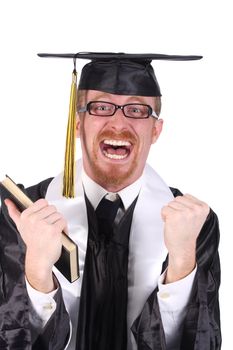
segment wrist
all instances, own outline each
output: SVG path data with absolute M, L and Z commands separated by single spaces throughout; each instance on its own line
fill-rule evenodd
M 40 292 L 45 293 L 49 293 L 53 291 L 57 288 L 57 285 L 53 277 L 53 273 L 52 272 L 48 274 L 49 273 L 41 273 L 39 274 L 32 271 L 26 269 L 25 273 L 27 281 L 31 286 L 34 289 Z
M 27 280 L 32 287 L 37 290 L 44 293 L 48 293 L 56 289 L 56 285 L 54 281 L 52 269 L 52 265 L 51 267 L 46 265 L 40 264 L 33 264 L 26 256 L 25 267 L 25 273 Z
M 164 282 L 165 284 L 175 282 L 184 278 L 190 274 L 195 268 L 196 264 L 196 260 L 195 253 L 194 255 L 187 257 L 189 258 L 177 257 L 169 256 L 168 260 L 168 264 L 166 276 Z

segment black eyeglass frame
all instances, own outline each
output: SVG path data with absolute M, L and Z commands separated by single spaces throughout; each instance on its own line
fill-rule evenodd
M 137 119 L 147 119 L 151 116 L 155 118 L 155 119 L 159 119 L 158 115 L 156 113 L 152 108 L 150 105 L 139 103 L 129 103 L 122 105 L 117 105 L 111 102 L 105 101 L 89 101 L 84 107 L 80 107 L 78 110 L 79 113 L 86 112 L 87 112 L 91 115 L 97 116 L 102 118 L 109 117 L 113 116 L 119 108 L 120 109 L 121 109 L 123 113 L 126 118 Z M 92 113 L 91 113 L 90 109 L 90 105 L 93 103 L 106 103 L 111 105 L 115 107 L 113 113 L 106 115 L 100 115 Z M 129 116 L 125 114 L 124 108 L 130 105 L 137 106 L 144 106 L 148 107 L 148 115 L 145 117 L 135 117 Z

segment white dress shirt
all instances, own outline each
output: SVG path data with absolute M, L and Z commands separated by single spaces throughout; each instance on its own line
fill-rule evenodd
M 186 309 L 195 275 L 196 268 L 192 273 L 183 279 L 173 283 L 167 284 L 163 284 L 166 272 L 166 270 L 160 277 L 157 271 L 152 278 L 152 286 L 145 286 L 146 291 L 141 291 L 141 287 L 136 284 L 141 284 L 141 280 L 146 273 L 144 271 L 141 277 L 134 276 L 131 271 L 128 280 L 128 291 L 129 299 L 127 316 L 128 326 L 128 350 L 136 350 L 137 348 L 132 332 L 130 330 L 133 321 L 139 313 L 147 298 L 157 285 L 159 291 L 157 295 L 162 320 L 167 344 L 167 350 L 175 350 L 179 349 L 179 344 L 182 331 L 182 323 L 186 313 Z M 32 322 L 39 327 L 43 327 L 49 319 L 56 308 L 56 303 L 53 298 L 56 291 L 46 294 L 40 292 L 33 289 L 27 281 L 27 290 L 35 312 L 30 315 Z M 66 285 L 63 291 L 64 298 L 67 309 L 70 314 L 72 326 L 71 336 L 68 344 L 66 350 L 75 350 L 75 343 L 80 295 L 77 291 L 78 289 L 80 293 L 81 288 L 78 284 L 66 282 Z M 108 192 L 88 177 L 82 169 L 82 173 L 81 180 L 86 194 L 95 210 L 100 201 Z M 117 193 L 121 198 L 125 209 L 128 208 L 139 193 L 144 183 L 144 175 L 136 182 Z M 136 269 L 135 256 L 129 253 L 129 271 Z M 137 243 L 136 228 L 132 232 L 131 236 L 133 236 L 130 246 L 135 247 Z M 161 255 L 158 259 L 156 270 L 161 271 L 163 259 Z M 81 254 L 80 258 L 81 275 L 83 271 L 85 256 Z M 69 306 L 71 293 L 74 299 L 76 304 Z M 55 270 L 55 274 L 64 288 L 61 282 L 59 271 Z M 162 256 L 166 257 L 166 251 L 164 251 Z M 109 197 L 116 195 L 109 193 Z M 143 251 L 144 257 L 148 254 Z M 136 248 L 140 255 L 140 249 Z M 55 199 L 53 204 L 57 205 Z M 140 212 L 140 203 L 138 209 Z M 136 221 L 135 226 L 138 226 Z

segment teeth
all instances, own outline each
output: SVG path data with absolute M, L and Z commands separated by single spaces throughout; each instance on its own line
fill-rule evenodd
M 105 151 L 103 152 L 106 157 L 113 159 L 117 159 L 118 160 L 123 159 L 127 157 L 127 154 L 124 155 L 110 154 Z
M 131 146 L 131 143 L 127 141 L 119 140 L 104 140 L 104 144 L 108 145 L 117 146 Z

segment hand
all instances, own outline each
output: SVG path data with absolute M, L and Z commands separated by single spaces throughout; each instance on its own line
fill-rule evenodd
M 165 283 L 170 283 L 185 277 L 195 268 L 196 262 L 196 242 L 197 238 L 210 210 L 207 204 L 188 194 L 182 196 L 178 196 L 166 206 L 162 208 L 161 216 L 164 222 L 164 236 L 165 242 L 169 255 L 167 274 Z
M 26 246 L 25 269 L 26 276 L 32 287 L 42 292 L 49 292 L 55 288 L 53 280 L 52 269 L 53 266 L 60 257 L 62 245 L 61 240 L 61 231 L 67 231 L 67 225 L 65 220 L 60 213 L 58 213 L 55 207 L 51 205 L 44 199 L 40 199 L 34 203 L 27 209 L 20 213 L 14 203 L 6 198 L 5 203 L 8 209 L 9 214 L 11 218 L 15 223 L 18 230 Z

